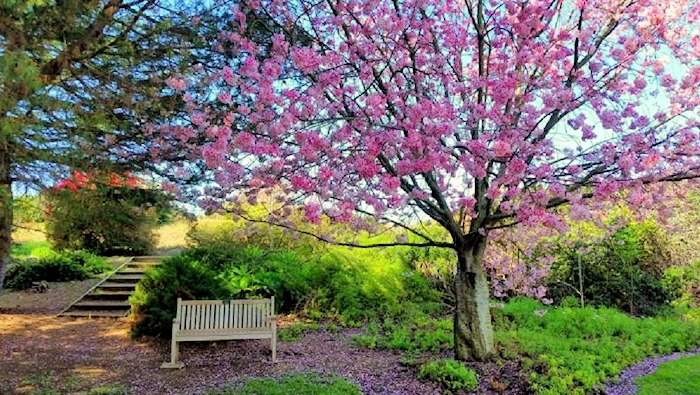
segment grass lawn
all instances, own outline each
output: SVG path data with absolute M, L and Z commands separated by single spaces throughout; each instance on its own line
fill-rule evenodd
M 638 395 L 694 395 L 700 393 L 700 354 L 692 357 L 680 359 L 664 363 L 659 366 L 656 372 L 650 375 L 641 377 L 636 381 L 639 388 Z
M 213 391 L 208 393 L 208 395 L 284 395 L 288 394 L 303 395 L 362 395 L 356 385 L 355 385 L 342 378 L 336 377 L 322 377 L 315 374 L 298 374 L 298 373 L 281 377 L 277 380 L 268 378 L 258 379 L 250 379 L 242 387 L 232 387 L 219 391 Z

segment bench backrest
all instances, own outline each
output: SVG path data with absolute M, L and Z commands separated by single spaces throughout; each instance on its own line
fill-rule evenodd
M 176 318 L 179 322 L 178 330 L 184 331 L 272 331 L 272 318 L 274 314 L 274 296 L 270 299 L 248 300 L 184 300 L 178 299 Z

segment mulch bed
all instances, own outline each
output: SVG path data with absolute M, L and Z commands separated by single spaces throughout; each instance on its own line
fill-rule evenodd
M 69 304 L 80 296 L 98 282 L 101 279 L 91 279 L 83 281 L 63 282 L 49 282 L 49 289 L 42 293 L 30 289 L 21 291 L 7 290 L 0 296 L 0 314 L 56 314 L 63 310 Z
M 385 394 L 428 395 L 441 393 L 440 388 L 433 383 L 417 380 L 415 368 L 401 365 L 399 354 L 389 351 L 380 351 L 358 348 L 350 345 L 348 339 L 354 330 L 308 332 L 302 341 L 295 343 L 278 343 L 278 363 L 270 363 L 269 342 L 260 340 L 207 343 L 186 343 L 181 346 L 181 358 L 186 367 L 181 370 L 163 370 L 158 366 L 169 357 L 169 342 L 156 340 L 136 341 L 128 337 L 128 321 L 107 319 L 73 319 L 50 316 L 13 314 L 0 316 L 0 394 L 27 393 L 33 389 L 22 382 L 24 377 L 40 375 L 48 376 L 59 386 L 67 380 L 81 383 L 78 393 L 106 383 L 119 383 L 131 388 L 135 394 L 197 394 L 251 377 L 275 377 L 286 373 L 313 371 L 321 373 L 335 373 L 357 383 L 366 395 Z M 507 363 L 499 367 L 495 363 L 475 364 L 470 364 L 481 376 L 478 394 L 525 394 L 527 390 L 515 363 Z

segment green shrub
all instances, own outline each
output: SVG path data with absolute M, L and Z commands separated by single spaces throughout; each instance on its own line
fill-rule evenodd
M 91 274 L 100 274 L 111 270 L 112 266 L 103 259 L 103 258 L 86 251 L 82 251 L 65 252 L 60 255 L 66 257 L 72 261 L 77 263 L 84 267 L 87 272 Z
M 529 299 L 517 299 L 505 304 L 496 323 L 495 338 L 502 357 L 523 359 L 523 369 L 530 371 L 530 382 L 534 391 L 540 394 L 588 394 L 610 377 L 616 376 L 625 368 L 650 356 L 687 350 L 700 345 L 700 324 L 676 319 L 654 318 L 632 318 L 616 310 L 608 308 L 548 308 L 536 301 Z
M 167 200 L 161 192 L 132 186 L 114 186 L 98 177 L 89 180 L 84 176 L 79 181 L 63 181 L 73 186 L 50 190 L 48 194 L 48 204 L 47 231 L 52 245 L 58 250 L 85 250 L 101 255 L 119 254 L 142 255 L 152 250 L 155 241 L 153 231 L 159 217 L 159 213 L 168 206 Z
M 398 260 L 390 261 L 388 256 L 343 248 L 333 249 L 320 255 L 306 255 L 301 251 L 276 250 L 268 251 L 256 246 L 241 247 L 237 245 L 210 244 L 206 247 L 196 247 L 182 252 L 183 257 L 200 262 L 216 272 L 233 297 L 268 297 L 274 295 L 281 313 L 304 311 L 311 315 L 337 314 L 342 324 L 352 326 L 363 320 L 386 314 L 395 315 L 405 311 L 408 302 L 437 309 L 440 296 L 430 285 L 429 281 L 410 270 Z
M 372 349 L 382 348 L 383 342 L 384 342 L 384 338 L 380 336 L 376 335 L 368 335 L 358 334 L 351 337 L 351 342 L 357 346 Z
M 30 260 L 13 265 L 7 272 L 6 277 L 6 287 L 16 289 L 26 289 L 31 288 L 33 282 L 46 281 L 54 281 L 58 282 L 67 281 L 80 281 L 90 278 L 90 275 L 86 269 L 78 264 L 67 260 L 51 259 L 45 259 L 36 261 Z
M 157 267 L 146 272 L 145 277 L 138 283 L 135 293 L 129 298 L 132 308 L 132 335 L 136 337 L 146 335 L 167 338 L 171 336 L 172 321 L 175 316 L 178 298 L 206 300 L 229 299 L 230 294 L 217 277 L 216 273 L 200 262 L 191 260 L 184 256 L 176 256 L 165 260 Z
M 437 309 L 441 301 L 441 293 L 434 288 L 432 280 L 414 270 L 414 266 L 426 267 L 427 262 L 412 257 L 411 249 L 406 247 L 379 249 L 356 249 L 330 245 L 297 233 L 283 231 L 277 228 L 221 216 L 211 216 L 200 219 L 189 235 L 196 248 L 187 253 L 193 258 L 209 265 L 215 270 L 228 265 L 238 266 L 247 265 L 248 272 L 274 295 L 279 302 L 280 312 L 301 311 L 310 314 L 337 315 L 342 325 L 357 326 L 363 321 L 388 314 L 393 315 L 403 311 L 403 303 L 408 300 Z M 396 235 L 391 232 L 376 236 L 348 231 L 340 225 L 319 224 L 313 231 L 331 235 L 340 240 L 347 240 L 363 244 L 394 241 Z M 252 217 L 262 216 L 268 206 L 254 206 L 245 208 Z M 294 211 L 286 218 L 302 229 L 308 225 Z
M 284 376 L 278 379 L 265 378 L 251 379 L 239 386 L 232 386 L 222 390 L 212 391 L 207 395 L 286 395 L 290 394 L 299 395 L 363 395 L 357 385 L 353 384 L 342 378 L 334 376 L 326 377 L 310 373 L 303 374 L 292 374 Z
M 427 379 L 440 384 L 448 391 L 456 391 L 465 390 L 470 391 L 476 388 L 478 382 L 476 372 L 468 368 L 462 363 L 453 359 L 443 359 L 436 361 L 431 361 L 422 365 L 418 375 L 419 379 Z
M 579 285 L 579 262 L 584 284 L 583 291 L 586 303 L 596 306 L 614 307 L 634 315 L 643 316 L 653 315 L 677 297 L 677 288 L 671 287 L 672 281 L 668 281 L 664 285 L 664 270 L 668 264 L 669 249 L 664 242 L 664 234 L 659 226 L 652 221 L 629 223 L 607 238 L 591 243 L 587 234 L 600 229 L 584 230 L 560 240 L 556 248 L 550 251 L 556 258 L 547 279 L 548 295 L 557 303 L 570 296 L 579 297 L 576 291 Z
M 336 247 L 329 247 L 324 251 L 299 247 L 290 241 L 281 244 L 285 246 L 294 246 L 294 250 L 264 248 L 253 244 L 250 240 L 230 240 L 236 236 L 233 230 L 240 225 L 232 221 L 221 219 L 213 228 L 222 230 L 220 235 L 216 229 L 203 236 L 201 228 L 197 230 L 198 245 L 180 252 L 179 259 L 202 267 L 209 271 L 211 280 L 224 290 L 224 298 L 264 298 L 275 296 L 277 313 L 299 313 L 302 317 L 331 319 L 344 326 L 360 327 L 363 322 L 380 317 L 395 317 L 441 311 L 441 294 L 435 290 L 428 279 L 413 271 L 398 258 L 397 251 L 392 249 L 371 251 Z M 143 318 L 148 312 L 142 311 L 138 322 L 151 322 L 163 319 L 162 323 L 157 325 L 158 330 L 149 330 L 144 333 L 168 336 L 162 330 L 170 327 L 170 320 L 174 314 L 175 304 L 174 299 L 168 301 L 170 314 L 160 314 L 158 318 Z M 167 292 L 162 289 L 144 289 L 140 297 L 145 300 L 146 294 Z M 170 288 L 168 293 L 173 294 L 175 285 L 163 283 L 160 288 Z M 188 280 L 183 278 L 178 286 L 184 286 Z
M 664 273 L 662 282 L 665 292 L 673 297 L 672 304 L 676 306 L 700 307 L 700 259 L 689 265 L 669 268 Z
M 218 244 L 207 247 L 198 247 L 186 250 L 181 255 L 183 259 L 199 262 L 216 273 L 221 283 L 228 291 L 232 298 L 254 298 L 275 296 L 278 310 L 282 312 L 291 312 L 301 307 L 314 296 L 313 290 L 318 285 L 323 284 L 326 273 L 331 270 L 330 265 L 318 265 L 314 262 L 303 261 L 296 252 L 288 251 L 266 251 L 258 247 L 243 247 L 235 245 L 222 245 Z
M 42 256 L 38 256 L 43 250 L 53 251 L 51 248 L 49 243 L 44 241 L 27 241 L 22 243 L 17 244 L 13 244 L 11 248 L 11 257 L 16 260 L 28 258 L 39 258 Z
M 110 270 L 111 266 L 101 258 L 92 254 L 82 251 L 75 252 L 57 253 L 52 251 L 40 259 L 27 259 L 16 263 L 9 268 L 6 275 L 6 287 L 16 289 L 26 289 L 31 287 L 33 282 L 47 281 L 52 282 L 75 281 L 85 280 L 103 272 Z
M 402 261 L 414 271 L 429 280 L 430 286 L 441 293 L 447 302 L 454 301 L 454 296 L 453 287 L 457 260 L 454 251 L 449 249 L 433 247 L 412 247 L 401 249 L 399 255 Z M 443 228 L 439 226 L 428 226 L 425 231 L 429 233 L 434 240 L 444 240 L 450 237 Z

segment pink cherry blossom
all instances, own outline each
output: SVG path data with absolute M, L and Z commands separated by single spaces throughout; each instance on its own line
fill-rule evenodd
M 304 206 L 305 218 L 313 224 L 326 217 L 365 230 L 398 223 L 415 231 L 421 245 L 451 248 L 463 256 L 481 256 L 499 241 L 533 245 L 544 236 L 568 231 L 568 220 L 587 221 L 600 205 L 627 199 L 639 204 L 635 209 L 641 213 L 655 207 L 664 212 L 667 192 L 655 186 L 680 181 L 692 184 L 700 174 L 700 21 L 700 4 L 691 0 L 648 0 L 630 3 L 610 0 L 579 0 L 569 3 L 538 1 L 478 2 L 485 18 L 470 17 L 470 3 L 440 0 L 317 2 L 258 0 L 242 3 L 228 17 L 229 27 L 212 46 L 231 51 L 232 60 L 210 74 L 203 70 L 189 82 L 172 76 L 165 84 L 187 98 L 188 125 L 150 126 L 149 131 L 160 146 L 148 148 L 165 162 L 182 157 L 199 164 L 212 187 L 203 201 L 209 207 L 225 207 L 228 201 L 274 191 L 290 206 Z M 523 293 L 546 299 L 540 282 L 549 267 L 545 259 L 530 267 L 510 254 L 486 255 L 482 265 L 490 272 L 494 294 Z M 251 12 L 263 12 L 275 21 L 275 35 L 262 41 L 248 25 Z M 449 236 L 445 242 L 420 232 L 425 221 L 439 224 Z M 489 242 L 487 250 L 464 251 Z M 268 221 L 278 224 L 286 219 L 273 216 Z M 228 163 L 240 165 L 231 176 Z

